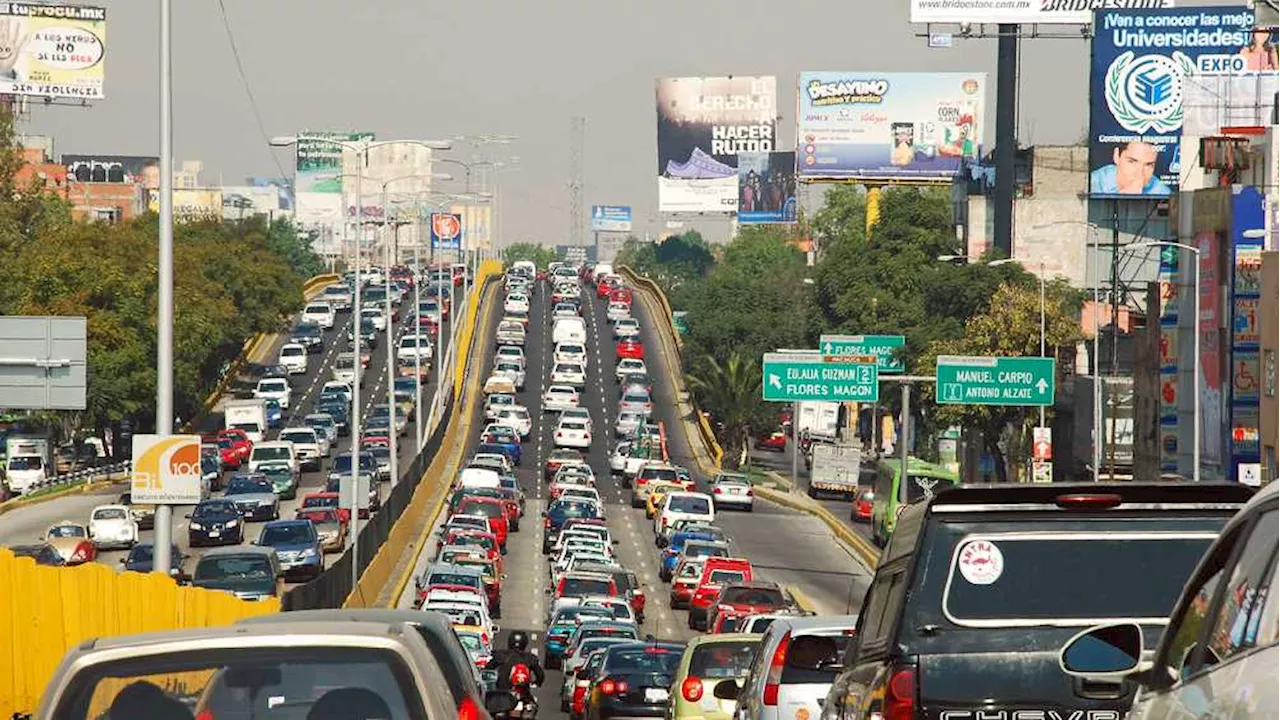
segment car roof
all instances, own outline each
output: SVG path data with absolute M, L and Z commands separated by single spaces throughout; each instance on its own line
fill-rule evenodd
M 689 640 L 686 646 L 686 650 L 693 649 L 700 646 L 719 643 L 732 642 L 760 643 L 763 639 L 763 635 L 758 633 L 721 633 L 717 634 L 707 634 L 695 636 Z
M 773 623 L 770 627 L 770 632 L 776 632 L 773 628 L 785 628 L 792 633 L 793 637 L 797 634 L 816 633 L 825 631 L 855 628 L 859 615 L 851 614 L 849 615 L 822 615 L 818 616 L 808 615 L 780 615 L 775 618 Z
M 370 640 L 398 636 L 400 622 L 393 623 L 380 621 L 338 622 L 285 617 L 295 613 L 275 613 L 263 616 L 263 620 L 241 623 L 228 627 L 202 628 L 190 628 L 131 635 L 98 637 L 82 643 L 72 653 L 81 653 L 126 648 L 139 650 L 139 654 L 146 654 L 146 648 L 156 646 L 165 647 L 171 643 L 188 642 L 213 646 L 236 646 L 251 647 L 260 646 L 266 638 L 279 638 L 279 644 L 326 646 L 325 639 L 337 636 L 360 636 Z M 335 612 L 334 611 L 301 611 L 301 615 L 311 612 Z
M 271 548 L 247 545 L 215 548 L 204 551 L 201 557 L 201 560 L 212 557 L 255 555 L 271 559 L 276 559 L 276 551 Z M 295 522 L 310 522 L 308 521 L 292 521 Z

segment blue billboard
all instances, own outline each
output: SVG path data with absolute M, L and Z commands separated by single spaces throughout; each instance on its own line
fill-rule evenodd
M 460 213 L 432 212 L 430 218 L 430 233 L 431 247 L 438 249 L 461 249 L 463 240 L 463 217 Z
M 737 216 L 739 224 L 795 223 L 797 219 L 797 208 L 794 152 L 738 153 L 738 184 L 739 202 Z
M 1191 75 L 1227 75 L 1255 73 L 1262 63 L 1253 61 L 1253 14 L 1243 7 L 1190 7 L 1171 9 L 1136 10 L 1130 9 L 1098 10 L 1095 15 L 1090 84 L 1090 196 L 1095 197 L 1166 197 L 1178 188 L 1182 162 L 1179 149 L 1183 119 L 1184 87 Z
M 833 179 L 951 181 L 965 163 L 978 161 L 982 134 L 986 77 L 985 73 L 898 73 L 805 71 L 799 75 L 797 127 L 797 173 L 802 182 Z
M 632 228 L 632 208 L 628 206 L 594 205 L 592 209 L 591 222 L 591 229 L 595 232 L 630 232 Z

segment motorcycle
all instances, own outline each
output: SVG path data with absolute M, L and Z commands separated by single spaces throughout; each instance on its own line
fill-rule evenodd
M 510 690 L 507 691 L 515 701 L 512 709 L 506 713 L 494 714 L 495 719 L 508 720 L 532 720 L 537 717 L 538 705 L 532 691 L 532 674 L 528 666 L 518 662 L 510 669 L 509 680 Z M 487 689 L 496 687 L 498 674 L 493 670 L 486 670 L 481 673 L 484 684 Z

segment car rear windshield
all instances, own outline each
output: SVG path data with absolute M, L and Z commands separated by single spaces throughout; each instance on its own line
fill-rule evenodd
M 728 548 L 722 546 L 703 544 L 690 544 L 685 547 L 683 552 L 686 557 L 728 557 Z
M 587 502 L 559 501 L 552 506 L 551 510 L 566 517 L 596 517 L 598 513 L 596 504 Z
M 658 646 L 652 646 L 641 649 L 614 649 L 607 652 L 606 665 L 609 673 L 645 673 L 667 675 L 673 675 L 678 666 L 682 653 L 676 650 Z
M 759 645 L 757 641 L 736 640 L 723 642 L 712 642 L 699 645 L 691 654 L 688 675 L 706 678 L 734 678 L 746 675 L 749 671 Z
M 285 545 L 295 545 L 309 543 L 315 540 L 315 530 L 309 523 L 305 524 L 298 523 L 288 525 L 264 528 L 260 542 L 263 546 Z
M 690 496 L 672 496 L 668 502 L 667 508 L 672 511 L 693 514 L 710 514 L 710 503 L 706 498 Z
M 709 574 L 708 583 L 713 584 L 728 584 L 738 582 L 745 580 L 745 575 L 742 571 L 724 570 L 714 570 Z
M 461 509 L 462 514 L 467 515 L 482 515 L 488 518 L 500 518 L 504 516 L 505 512 L 502 506 L 496 503 L 474 502 L 468 502 L 463 505 Z
M 428 585 L 459 585 L 473 587 L 479 587 L 481 583 L 481 578 L 477 576 L 463 573 L 435 572 L 428 577 Z
M 674 469 L 668 469 L 646 468 L 640 473 L 640 477 L 652 481 L 657 480 L 675 482 L 678 480 L 678 475 Z
M 609 580 L 578 578 L 567 578 L 563 580 L 561 596 L 577 597 L 589 595 L 612 595 Z
M 785 600 L 780 590 L 771 588 L 751 588 L 731 588 L 726 590 L 721 601 L 725 603 L 736 604 L 759 605 L 779 606 L 784 604 Z
M 1215 537 L 1217 532 L 1087 532 L 970 535 L 960 539 L 950 557 L 950 571 L 943 597 L 944 613 L 956 624 L 1006 622 L 1011 625 L 1036 624 L 1048 620 L 1076 620 L 1087 626 L 1113 618 L 1167 618 L 1193 569 Z
M 840 663 L 852 635 L 802 635 L 793 636 L 789 644 L 781 678 L 781 684 L 809 684 L 814 683 L 831 684 L 840 670 Z

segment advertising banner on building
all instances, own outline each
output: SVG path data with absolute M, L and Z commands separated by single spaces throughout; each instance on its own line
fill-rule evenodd
M 1259 306 L 1262 299 L 1262 268 L 1263 238 L 1245 237 L 1245 232 L 1261 229 L 1264 223 L 1264 195 L 1252 187 L 1244 187 L 1232 196 L 1231 304 L 1230 363 L 1231 386 L 1230 391 L 1230 461 L 1228 465 L 1228 476 L 1232 481 L 1241 482 L 1241 465 L 1251 466 L 1261 462 L 1259 423 L 1262 379 Z
M 222 217 L 227 220 L 237 220 L 249 218 L 258 215 L 273 217 L 282 215 L 280 191 L 276 186 L 247 186 L 225 186 L 221 187 L 223 208 Z
M 964 163 L 978 161 L 982 134 L 986 77 L 985 73 L 879 73 L 808 71 L 800 73 L 798 90 L 797 171 L 802 181 L 839 179 L 949 181 L 959 173 Z
M 159 158 L 148 156 L 98 155 L 93 154 L 63 154 L 61 160 L 66 167 L 68 176 L 73 182 L 140 184 L 146 189 L 153 190 L 158 189 L 161 176 Z
M 1213 231 L 1203 231 L 1195 236 L 1195 245 L 1199 250 L 1200 284 L 1196 327 L 1200 336 L 1200 387 L 1201 437 L 1201 465 L 1221 469 L 1223 465 L 1223 429 L 1226 425 L 1225 410 L 1225 396 L 1222 379 L 1222 357 L 1220 349 L 1222 321 L 1222 306 L 1220 289 L 1225 280 L 1220 271 L 1219 253 L 1221 248 L 1219 235 Z
M 462 249 L 464 227 L 462 215 L 454 213 L 434 212 L 430 218 L 430 233 L 431 247 L 437 249 Z
M 656 84 L 659 205 L 660 212 L 701 213 L 734 213 L 737 208 L 737 154 L 744 152 L 770 152 L 776 148 L 776 77 L 728 76 L 724 77 L 692 77 L 659 79 Z
M 175 222 L 195 222 L 205 220 L 221 220 L 223 216 L 223 196 L 221 188 L 182 189 L 175 188 L 173 192 L 173 214 Z
M 910 22 L 925 24 L 948 24 L 955 23 L 978 24 L 1074 24 L 1089 25 L 1093 20 L 1093 10 L 1102 7 L 1137 9 L 1174 7 L 1175 0 L 996 0 L 910 0 Z
M 295 183 L 296 221 L 303 226 L 327 225 L 341 227 L 344 215 L 343 190 L 343 147 L 331 141 L 353 142 L 363 139 L 373 139 L 373 133 L 343 132 L 321 132 L 305 131 L 299 134 L 296 149 Z
M 1090 84 L 1090 196 L 1095 197 L 1167 196 L 1178 188 L 1182 164 L 1178 145 L 1183 129 L 1185 88 L 1191 75 L 1228 75 L 1253 72 L 1247 51 L 1252 37 L 1253 14 L 1240 7 L 1190 7 L 1186 8 L 1137 11 L 1128 9 L 1098 10 L 1095 23 Z
M 104 98 L 104 60 L 106 52 L 106 8 L 59 4 L 41 4 L 22 2 L 0 2 L 0 25 L 3 29 L 0 48 L 0 94 L 89 100 Z
M 632 228 L 632 208 L 628 206 L 604 205 L 594 205 L 592 209 L 591 222 L 591 231 L 596 232 L 630 232 Z
M 797 217 L 795 152 L 771 152 L 767 153 L 739 153 L 738 158 L 738 220 L 739 224 L 794 223 Z
M 1178 437 L 1179 341 L 1179 313 L 1182 296 L 1180 264 L 1180 250 L 1175 247 L 1161 247 L 1160 252 L 1160 264 L 1158 278 L 1160 293 L 1160 314 L 1159 318 L 1160 336 L 1160 409 L 1159 413 L 1161 472 L 1176 472 L 1178 468 L 1179 441 Z
M 450 212 L 462 218 L 462 226 L 466 232 L 464 248 L 468 250 L 490 249 L 492 240 L 492 211 L 491 206 L 483 204 L 481 205 L 455 205 L 450 207 Z

